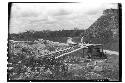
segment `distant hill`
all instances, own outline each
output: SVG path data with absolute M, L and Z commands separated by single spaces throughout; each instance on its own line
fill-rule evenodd
M 107 9 L 103 11 L 103 15 L 94 22 L 85 32 L 80 35 L 83 35 L 84 37 L 84 42 L 95 43 L 99 43 L 104 44 L 105 48 L 106 48 L 118 51 L 119 47 L 118 49 L 119 45 L 119 10 L 117 9 Z
M 78 38 L 76 38 L 77 37 L 79 37 L 79 35 L 83 32 L 85 31 L 83 30 L 79 30 L 75 29 L 77 30 L 67 30 L 53 31 L 29 31 L 17 34 L 9 34 L 9 39 L 12 40 L 24 41 L 29 40 L 29 41 L 36 40 L 41 38 L 46 40 L 47 39 L 48 40 L 60 42 L 66 42 L 67 41 L 67 37 L 75 37 L 76 40 L 77 39 L 79 42 Z

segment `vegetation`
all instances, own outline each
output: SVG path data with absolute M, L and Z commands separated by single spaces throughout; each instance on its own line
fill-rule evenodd
M 105 49 L 111 49 L 109 50 L 119 51 L 118 48 L 119 50 L 118 46 L 119 48 L 119 10 L 117 9 L 108 9 L 104 11 L 102 16 L 101 17 L 96 20 L 98 21 L 96 21 L 83 33 L 80 35 L 84 36 L 84 40 L 85 42 L 94 43 L 98 43 L 103 44 Z

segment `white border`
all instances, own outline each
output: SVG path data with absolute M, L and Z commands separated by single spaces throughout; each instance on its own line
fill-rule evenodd
M 8 30 L 8 2 L 52 2 L 52 0 L 29 0 L 31 1 L 27 0 L 17 0 L 19 1 L 15 0 L 1 0 L 0 5 L 0 29 L 1 27 L 0 32 L 0 60 L 1 58 L 0 63 L 0 82 L 2 83 L 6 83 L 7 81 L 7 60 L 6 62 L 7 58 L 7 46 Z M 124 25 L 125 20 L 123 18 L 125 18 L 124 13 L 125 15 L 125 8 L 124 4 L 125 6 L 124 0 L 67 0 L 69 1 L 65 0 L 53 0 L 55 3 L 55 1 L 58 2 L 81 2 L 85 3 L 83 2 L 87 3 L 85 2 L 90 3 L 98 3 L 96 4 L 101 3 L 122 3 L 122 20 L 123 20 L 122 23 L 123 26 L 122 26 L 122 43 L 123 41 L 122 47 L 123 51 L 122 56 L 123 59 L 121 60 L 123 61 L 122 64 L 123 65 L 122 68 L 123 72 L 122 70 L 122 82 L 125 82 L 125 74 L 124 76 L 125 71 L 123 70 L 125 70 L 124 63 L 125 55 L 124 57 L 125 53 L 124 50 L 125 42 L 124 44 L 125 40 L 124 38 L 125 32 L 124 33 L 125 29 L 124 27 L 123 29 L 124 26 L 125 27 L 125 23 Z

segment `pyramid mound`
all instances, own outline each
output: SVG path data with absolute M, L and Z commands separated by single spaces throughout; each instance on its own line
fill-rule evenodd
M 84 41 L 84 42 L 95 43 L 100 43 L 106 45 L 104 44 L 108 44 L 112 47 L 115 45 L 111 46 L 111 45 L 113 42 L 117 43 L 118 46 L 119 38 L 119 10 L 117 9 L 107 9 L 103 11 L 103 15 L 94 22 L 84 33 L 81 33 L 85 35 L 83 35 L 85 40 Z M 118 47 L 117 45 L 116 47 Z

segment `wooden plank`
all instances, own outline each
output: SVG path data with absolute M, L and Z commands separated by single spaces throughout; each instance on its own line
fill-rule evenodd
M 77 51 L 86 47 L 87 46 L 83 46 L 79 48 L 67 53 L 65 53 L 59 56 L 55 57 L 55 59 L 59 59 L 58 58 L 63 56 L 66 55 L 70 54 Z

